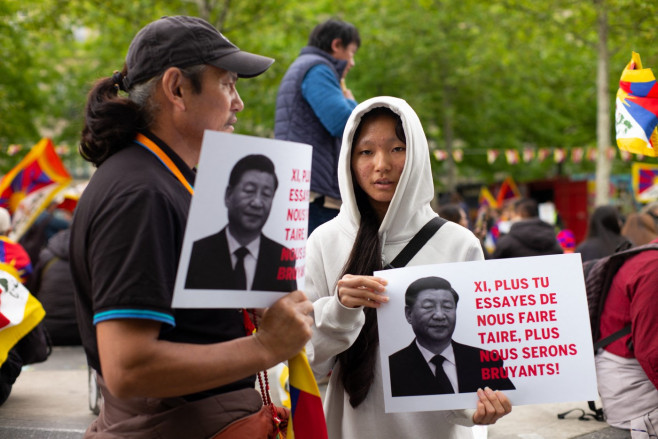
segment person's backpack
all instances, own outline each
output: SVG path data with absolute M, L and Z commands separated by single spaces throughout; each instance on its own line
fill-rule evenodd
M 642 246 L 622 249 L 606 257 L 583 262 L 583 268 L 586 290 L 594 352 L 601 348 L 606 346 L 631 332 L 631 324 L 600 340 L 600 318 L 614 277 L 623 264 L 631 257 L 643 251 L 650 250 L 658 250 L 658 244 L 649 243 Z M 582 412 L 579 420 L 587 420 L 591 417 L 599 421 L 604 421 L 605 417 L 601 408 L 596 407 L 595 401 L 588 401 L 588 406 L 593 413 L 587 414 L 581 409 L 573 409 L 557 415 L 559 419 L 563 419 L 570 413 L 576 410 Z M 632 348 L 632 339 L 629 343 L 629 348 Z
M 629 334 L 631 329 L 630 325 L 612 334 L 604 339 L 600 340 L 600 318 L 612 282 L 617 272 L 627 259 L 643 251 L 650 250 L 658 250 L 658 244 L 649 244 L 631 248 L 616 252 L 609 256 L 589 261 L 583 262 L 583 268 L 589 312 L 592 337 L 595 352 L 600 348 L 606 346 L 627 334 Z

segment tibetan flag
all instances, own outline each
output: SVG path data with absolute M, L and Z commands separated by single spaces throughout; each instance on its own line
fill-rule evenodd
M 448 157 L 448 155 L 446 151 L 442 150 L 434 150 L 434 157 L 439 161 L 443 161 L 447 159 Z
M 614 147 L 610 147 L 606 149 L 605 153 L 608 160 L 611 160 L 615 158 L 616 154 L 616 150 Z
M 520 198 L 521 195 L 512 177 L 507 177 L 502 183 L 500 188 L 496 199 L 498 206 L 503 206 L 504 202 L 516 198 Z
M 320 393 L 306 356 L 305 349 L 298 354 L 288 361 L 289 369 L 289 382 L 291 402 L 292 403 L 291 414 L 288 422 L 287 439 L 328 439 L 326 424 Z
M 505 156 L 508 163 L 509 164 L 517 164 L 519 161 L 519 154 L 517 150 L 513 149 L 509 149 L 505 150 Z
M 539 162 L 542 162 L 546 160 L 550 154 L 550 149 L 546 148 L 540 148 L 537 152 L 537 160 L 538 158 Z
M 633 191 L 636 201 L 643 203 L 653 202 L 658 200 L 658 165 L 654 165 L 642 163 L 634 162 L 631 170 Z
M 4 363 L 10 350 L 44 318 L 45 312 L 41 304 L 16 278 L 16 269 L 6 264 L 0 262 L 0 364 Z
M 44 138 L 34 146 L 26 156 L 8 173 L 0 181 L 0 206 L 8 209 L 13 216 L 13 224 L 12 239 L 18 240 L 34 221 L 41 212 L 54 198 L 56 194 L 70 183 L 71 177 L 56 152 L 51 139 Z
M 0 236 L 0 263 L 5 263 L 4 270 L 9 272 L 7 266 L 11 267 L 12 273 L 19 279 L 21 283 L 25 283 L 28 276 L 32 273 L 33 269 L 30 259 L 26 251 L 20 244 L 16 243 L 4 236 Z
M 68 193 L 64 193 L 64 198 L 57 206 L 58 209 L 65 210 L 73 214 L 79 200 L 80 195 L 70 192 Z
M 493 164 L 496 160 L 500 153 L 500 150 L 490 149 L 488 150 L 487 151 L 487 161 L 489 164 Z
M 486 206 L 493 208 L 497 208 L 498 206 L 496 199 L 493 196 L 487 186 L 482 185 L 479 195 L 478 202 L 479 207 Z
M 620 80 L 620 85 L 616 98 L 616 138 L 619 149 L 652 157 L 658 157 L 658 132 L 656 128 L 658 124 L 658 87 L 652 69 L 643 69 L 639 53 L 632 52 L 632 58 L 623 71 Z
M 555 163 L 562 163 L 566 158 L 566 153 L 564 149 L 562 148 L 555 148 L 554 151 L 554 159 Z
M 573 163 L 581 163 L 583 159 L 584 155 L 584 148 L 582 147 L 576 147 L 571 150 L 571 159 Z
M 22 145 L 16 144 L 12 144 L 8 146 L 7 154 L 10 156 L 12 156 L 22 150 Z

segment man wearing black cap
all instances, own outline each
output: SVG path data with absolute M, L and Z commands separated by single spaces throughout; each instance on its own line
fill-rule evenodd
M 249 321 L 239 309 L 171 309 L 171 303 L 177 269 L 204 129 L 232 132 L 243 104 L 236 89 L 236 79 L 256 76 L 267 70 L 274 60 L 240 50 L 209 24 L 198 18 L 178 16 L 161 18 L 144 27 L 131 42 L 123 71 L 98 81 L 89 94 L 80 148 L 83 157 L 98 167 L 78 204 L 71 235 L 71 267 L 76 289 L 76 305 L 82 338 L 89 365 L 97 371 L 104 402 L 99 418 L 91 425 L 85 437 L 120 437 L 129 433 L 136 437 L 185 438 L 210 438 L 228 425 L 253 425 L 253 420 L 272 415 L 254 388 L 255 374 L 295 355 L 310 337 L 312 306 L 301 291 L 291 292 L 263 313 L 257 336 L 245 337 Z

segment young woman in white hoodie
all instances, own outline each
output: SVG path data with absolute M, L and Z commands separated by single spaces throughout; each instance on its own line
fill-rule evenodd
M 375 308 L 386 306 L 385 281 L 371 274 L 392 261 L 418 231 L 437 214 L 430 207 L 434 192 L 427 141 L 419 119 L 411 107 L 402 99 L 377 96 L 356 106 L 346 125 L 339 160 L 338 177 L 343 204 L 337 217 L 319 227 L 309 236 L 307 247 L 306 293 L 314 304 L 315 326 L 307 351 L 311 365 L 317 377 L 325 377 L 331 370 L 324 406 L 330 439 L 391 438 L 418 438 L 465 439 L 474 437 L 470 426 L 491 424 L 512 410 L 509 401 L 502 393 L 489 390 L 479 391 L 476 409 L 433 412 L 385 413 Z M 411 260 L 408 265 L 432 264 L 483 259 L 480 242 L 468 229 L 449 222 L 442 226 Z

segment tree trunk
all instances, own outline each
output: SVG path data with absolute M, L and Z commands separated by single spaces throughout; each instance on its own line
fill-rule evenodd
M 453 154 L 454 148 L 454 110 L 451 97 L 451 89 L 447 84 L 447 80 L 444 76 L 443 105 L 443 128 L 445 147 L 447 155 L 446 165 L 447 169 L 446 182 L 446 192 L 450 193 L 456 191 L 457 184 L 456 165 Z
M 598 46 L 597 81 L 597 148 L 596 177 L 596 190 L 595 205 L 597 206 L 609 204 L 609 187 L 611 167 L 611 161 L 607 156 L 607 151 L 611 143 L 610 134 L 610 104 L 609 81 L 609 56 L 607 44 L 608 26 L 606 5 L 604 0 L 595 0 L 595 4 L 597 8 Z

